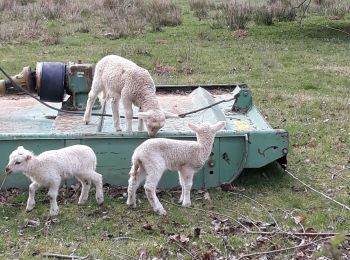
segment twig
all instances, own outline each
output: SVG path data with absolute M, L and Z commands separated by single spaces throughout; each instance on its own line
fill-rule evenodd
M 119 237 L 113 238 L 114 241 L 125 240 L 130 240 L 139 241 L 139 239 L 134 238 L 130 237 L 127 237 L 123 236 L 125 237 Z
M 346 167 L 338 171 L 333 174 L 332 175 L 332 179 L 333 179 L 341 173 L 345 171 L 350 170 L 350 167 Z
M 320 237 L 327 236 L 335 236 L 341 234 L 339 233 L 329 232 L 311 233 L 312 232 L 304 233 L 299 232 L 295 233 L 292 233 L 280 231 L 270 232 L 249 231 L 248 231 L 247 234 L 254 234 L 269 235 L 273 235 L 277 234 L 284 235 L 301 236 L 308 236 L 312 237 L 315 236 L 315 237 L 320 236 Z M 345 234 L 345 237 L 349 237 L 350 239 L 350 234 Z
M 254 199 L 249 197 L 246 195 L 239 193 L 233 192 L 229 192 L 229 193 L 242 196 L 254 202 L 260 206 L 264 211 L 266 211 L 274 222 L 277 228 L 279 228 L 279 226 L 276 220 L 272 214 L 263 206 L 265 205 L 263 205 Z
M 89 256 L 82 257 L 73 255 L 65 255 L 52 253 L 46 252 L 44 254 L 43 252 L 43 257 L 55 258 L 64 259 L 76 259 L 78 260 L 87 259 Z
M 264 255 L 274 253 L 278 253 L 290 250 L 299 248 L 304 247 L 310 246 L 312 244 L 320 241 L 329 239 L 331 237 L 325 237 L 327 238 L 322 238 L 315 241 L 309 243 L 296 246 L 292 247 L 285 248 L 274 250 L 269 251 L 259 252 L 243 255 L 238 258 L 239 260 L 248 257 L 260 255 Z
M 138 257 L 136 257 L 129 255 L 125 253 L 120 252 L 116 250 L 112 250 L 115 252 L 119 254 L 128 257 L 125 259 L 138 259 Z
M 313 188 L 309 185 L 305 183 L 298 178 L 287 170 L 284 171 L 286 172 L 295 179 L 297 180 L 304 185 L 310 189 L 326 198 L 341 206 L 350 211 L 350 207 L 347 206 L 342 203 L 339 202 L 325 194 Z
M 319 26 L 329 29 L 335 30 L 341 32 L 350 36 L 350 33 L 347 32 L 343 30 L 329 26 L 329 25 L 324 26 L 322 25 Z
M 307 0 L 302 1 L 298 6 L 295 7 L 292 7 L 292 9 L 297 9 L 301 7 Z
M 248 228 L 238 221 L 230 216 L 229 216 L 225 214 L 220 213 L 208 210 L 196 208 L 194 207 L 186 207 L 189 209 L 195 210 L 208 213 L 214 214 L 228 218 L 232 220 L 243 227 L 246 231 L 251 231 Z M 178 207 L 182 207 L 181 206 L 175 203 L 162 199 L 161 200 L 161 201 L 166 202 L 166 203 L 174 205 Z
M 179 244 L 176 240 L 172 240 L 170 241 L 175 242 L 175 244 L 187 253 L 191 258 L 192 259 L 197 259 L 197 257 L 195 256 L 188 250 L 184 247 Z
M 2 188 L 6 180 L 7 176 L 7 174 L 5 174 L 5 176 L 0 186 L 0 190 L 2 190 Z
M 311 2 L 311 0 L 309 0 L 308 4 L 307 5 L 304 10 L 302 17 L 301 15 L 300 24 L 301 24 L 303 19 L 305 16 L 305 14 L 307 10 L 308 9 Z

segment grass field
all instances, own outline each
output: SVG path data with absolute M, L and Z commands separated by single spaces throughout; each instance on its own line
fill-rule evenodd
M 290 151 L 288 157 L 288 170 L 303 181 L 334 199 L 350 207 L 350 171 L 344 171 L 332 180 L 332 174 L 350 166 L 350 35 L 325 27 L 329 26 L 350 32 L 350 17 L 346 16 L 339 20 L 331 20 L 323 16 L 310 16 L 304 19 L 301 25 L 297 22 L 277 22 L 270 26 L 259 26 L 249 23 L 246 36 L 238 37 L 226 28 L 212 29 L 208 20 L 199 20 L 193 16 L 186 1 L 182 1 L 182 24 L 175 27 L 164 27 L 161 32 L 149 32 L 119 39 L 110 39 L 89 33 L 78 32 L 61 36 L 58 44 L 49 45 L 39 40 L 23 42 L 0 43 L 0 65 L 11 74 L 15 74 L 28 64 L 34 68 L 37 61 L 59 61 L 64 62 L 81 60 L 87 63 L 94 63 L 107 54 L 117 54 L 131 59 L 151 72 L 157 84 L 231 83 L 245 81 L 252 90 L 255 104 L 273 127 L 287 129 L 290 134 Z M 61 194 L 60 203 L 61 215 L 56 219 L 48 219 L 48 201 L 44 193 L 38 193 L 36 209 L 29 213 L 24 213 L 27 194 L 15 190 L 0 193 L 0 259 L 21 259 L 42 258 L 45 252 L 69 255 L 88 256 L 92 259 L 175 258 L 234 259 L 247 254 L 304 245 L 295 249 L 278 252 L 262 259 L 304 259 L 323 255 L 328 259 L 345 259 L 349 258 L 350 242 L 344 236 L 320 241 L 320 237 L 286 234 L 306 231 L 350 233 L 350 211 L 312 191 L 273 165 L 269 165 L 261 169 L 246 172 L 234 182 L 232 192 L 223 191 L 219 188 L 192 192 L 193 209 L 186 209 L 175 205 L 179 195 L 177 190 L 161 191 L 159 196 L 170 215 L 165 218 L 153 214 L 143 192 L 139 194 L 141 205 L 135 210 L 126 207 L 125 189 L 107 188 L 106 203 L 100 209 L 91 196 L 87 206 L 77 206 L 77 192 L 71 189 Z M 257 234 L 264 231 L 273 232 L 272 234 Z

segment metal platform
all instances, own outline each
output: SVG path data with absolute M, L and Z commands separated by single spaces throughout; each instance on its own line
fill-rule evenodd
M 252 102 L 251 93 L 245 85 L 204 86 L 208 91 L 196 86 L 167 86 L 159 87 L 157 95 L 163 109 L 179 114 L 203 107 L 221 100 L 236 97 L 235 101 L 223 103 L 201 112 L 177 119 L 169 119 L 156 137 L 162 137 L 189 140 L 195 140 L 195 135 L 187 126 L 188 122 L 199 123 L 205 121 L 216 122 L 222 120 L 226 121 L 225 130 L 219 132 L 216 137 L 211 155 L 205 166 L 194 177 L 194 188 L 208 188 L 233 181 L 241 172 L 245 168 L 258 168 L 276 160 L 283 163 L 288 152 L 288 133 L 284 130 L 272 129 Z M 137 132 L 137 120 L 133 120 L 133 128 L 135 132 L 115 132 L 113 126 L 111 117 L 102 117 L 93 116 L 90 125 L 83 124 L 83 116 L 59 113 L 44 106 L 30 97 L 18 95 L 0 96 L 0 104 L 2 108 L 0 112 L 0 167 L 4 168 L 8 160 L 8 156 L 17 146 L 21 145 L 37 154 L 50 149 L 56 149 L 75 144 L 85 144 L 93 148 L 97 156 L 98 162 L 97 171 L 103 174 L 105 183 L 120 185 L 127 185 L 131 156 L 135 148 L 149 137 L 146 132 Z M 22 175 L 9 176 L 4 186 L 27 188 L 29 181 Z M 178 186 L 177 174 L 164 174 L 159 187 L 171 187 Z M 106 104 L 106 113 L 111 114 L 110 103 Z M 60 103 L 49 103 L 58 108 L 62 107 Z M 124 119 L 121 119 L 122 129 L 124 126 Z M 122 105 L 120 114 L 124 115 Z

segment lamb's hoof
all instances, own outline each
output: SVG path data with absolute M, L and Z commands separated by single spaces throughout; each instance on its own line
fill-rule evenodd
M 34 208 L 26 208 L 26 212 L 31 212 L 33 209 Z
M 54 209 L 56 210 L 50 210 L 50 216 L 53 217 L 57 216 L 59 213 L 59 209 Z
M 86 124 L 84 125 L 88 125 L 90 121 L 90 119 L 85 119 L 84 117 L 83 122 Z
M 126 203 L 129 207 L 136 208 L 136 202 L 132 202 L 128 200 L 127 199 L 127 203 Z
M 104 199 L 103 198 L 99 198 L 96 200 L 98 205 L 102 205 L 104 201 Z
M 156 212 L 160 215 L 164 215 L 163 216 L 167 215 L 167 211 L 163 209 L 158 209 L 154 212 Z
M 182 207 L 190 207 L 191 205 L 191 203 L 189 202 L 187 203 L 182 203 Z

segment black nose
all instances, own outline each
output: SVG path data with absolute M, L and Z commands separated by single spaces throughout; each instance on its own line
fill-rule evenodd
M 7 166 L 5 169 L 6 174 L 7 173 L 11 173 L 11 171 L 9 167 Z

